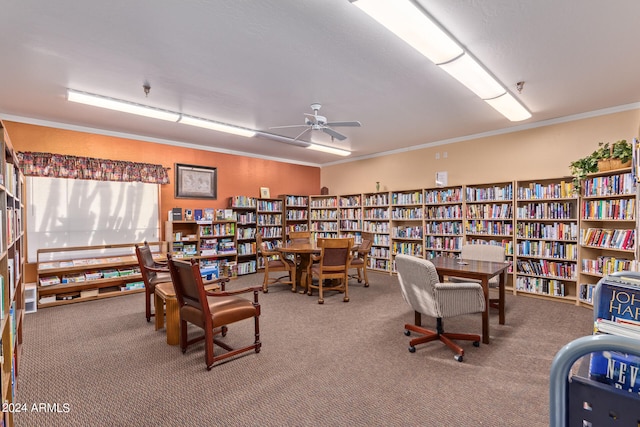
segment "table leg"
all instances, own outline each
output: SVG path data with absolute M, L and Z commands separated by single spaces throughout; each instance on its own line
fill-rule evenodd
M 166 302 L 166 322 L 167 344 L 172 345 L 179 345 L 179 337 L 180 331 L 179 322 L 180 324 L 178 305 L 176 298 L 167 298 L 165 302 Z
M 162 297 L 157 293 L 155 293 L 154 305 L 155 315 L 155 330 L 158 330 L 164 327 L 164 301 Z
M 500 275 L 499 286 L 499 324 L 504 325 L 505 323 L 505 290 L 507 273 L 506 270 Z
M 482 285 L 485 301 L 485 309 L 482 314 L 482 342 L 485 344 L 489 344 L 490 339 L 489 338 L 489 307 L 490 309 L 488 279 L 485 275 L 482 279 Z
M 311 254 L 301 253 L 300 256 L 300 262 L 298 266 L 298 270 L 300 279 L 299 283 L 301 288 L 300 293 L 302 294 L 306 293 L 308 287 L 307 283 L 309 279 L 307 272 L 311 261 Z

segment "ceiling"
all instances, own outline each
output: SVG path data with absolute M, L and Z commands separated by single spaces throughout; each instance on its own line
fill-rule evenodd
M 638 45 L 638 0 L 606 2 L 599 0 L 491 0 L 419 0 L 420 4 L 493 74 L 531 111 L 533 117 L 523 122 L 510 122 L 347 0 L 120 0 L 82 2 L 71 0 L 0 0 L 0 118 L 65 128 L 92 131 L 314 165 L 323 165 L 478 135 L 531 126 L 554 119 L 605 110 L 625 108 L 640 101 L 640 58 Z M 348 138 L 334 143 L 324 132 L 312 131 L 314 141 L 351 150 L 353 155 L 347 158 L 321 153 L 260 137 L 248 138 L 66 102 L 66 87 L 295 138 L 302 128 L 268 129 L 275 126 L 301 124 L 314 101 L 323 104 L 319 113 L 331 121 L 360 121 L 363 127 L 335 128 Z M 515 91 L 517 81 L 526 81 L 522 92 Z M 142 89 L 145 81 L 152 87 L 147 97 Z

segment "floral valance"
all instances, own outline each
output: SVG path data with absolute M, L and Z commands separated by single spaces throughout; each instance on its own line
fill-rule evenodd
M 108 181 L 138 182 L 162 184 L 170 183 L 168 169 L 160 165 L 122 161 L 36 152 L 19 152 L 18 155 L 24 175 L 32 176 L 66 178 Z

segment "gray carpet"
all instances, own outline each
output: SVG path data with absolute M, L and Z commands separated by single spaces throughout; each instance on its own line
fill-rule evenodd
M 407 352 L 409 338 L 403 334 L 403 324 L 413 321 L 413 313 L 401 296 L 395 276 L 370 272 L 371 287 L 365 288 L 352 280 L 348 304 L 336 293 L 327 293 L 324 305 L 317 305 L 317 296 L 294 294 L 283 287 L 273 287 L 268 294 L 260 294 L 262 352 L 247 354 L 206 371 L 202 343 L 191 347 L 184 356 L 178 347 L 166 345 L 164 330 L 158 331 L 144 317 L 144 297 L 140 294 L 45 309 L 25 317 L 23 350 L 18 383 L 17 402 L 69 404 L 69 413 L 21 413 L 14 416 L 18 426 L 282 426 L 548 426 L 550 364 L 557 351 L 568 342 L 591 332 L 592 311 L 584 308 L 534 298 L 507 296 L 507 324 L 500 326 L 495 311 L 491 316 L 491 344 L 474 348 L 470 342 L 461 343 L 466 352 L 464 363 L 455 362 L 452 351 L 438 341 L 420 346 L 414 354 Z M 480 314 L 444 320 L 446 331 L 481 333 Z M 252 321 L 232 326 L 225 340 L 234 345 L 252 341 Z M 244 276 L 231 283 L 231 289 L 260 283 L 262 274 Z M 423 316 L 423 325 L 431 325 L 434 320 Z

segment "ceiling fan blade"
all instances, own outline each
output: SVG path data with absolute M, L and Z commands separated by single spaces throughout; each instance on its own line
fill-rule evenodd
M 289 125 L 281 126 L 269 127 L 269 129 L 289 128 L 302 127 L 306 127 L 309 125 L 302 124 L 300 125 Z
M 332 129 L 327 127 L 323 127 L 322 130 L 324 132 L 341 141 L 346 139 L 347 137 L 339 133 Z
M 345 121 L 341 122 L 332 122 L 326 123 L 327 126 L 340 127 L 340 126 L 349 127 L 360 127 L 361 123 L 358 121 Z
M 301 137 L 307 132 L 308 132 L 312 129 L 309 127 L 306 129 L 297 136 L 294 139 L 294 141 L 298 140 Z

